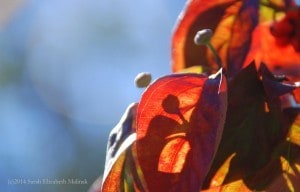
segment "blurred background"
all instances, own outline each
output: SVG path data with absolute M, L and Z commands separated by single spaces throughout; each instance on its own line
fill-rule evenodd
M 128 105 L 139 100 L 142 90 L 135 88 L 133 81 L 138 72 L 146 71 L 152 73 L 154 79 L 170 72 L 170 45 L 171 33 L 178 14 L 185 4 L 184 0 L 175 1 L 171 0 L 141 0 L 137 1 L 127 0 L 0 0 L 0 157 L 0 189 L 4 192 L 46 192 L 87 191 L 97 177 L 101 175 L 103 171 L 107 138 L 110 130 L 119 120 Z M 55 180 L 68 179 L 86 180 L 88 184 L 78 185 L 25 184 L 19 183 L 20 179 L 25 181 L 43 179 Z

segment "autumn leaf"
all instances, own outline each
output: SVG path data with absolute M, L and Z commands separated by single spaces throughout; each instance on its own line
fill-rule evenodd
M 253 191 L 249 189 L 242 180 L 238 180 L 221 186 L 212 187 L 208 189 L 205 190 L 201 190 L 201 192 L 251 192 Z
M 292 120 L 291 126 L 288 133 L 287 137 L 289 142 L 290 142 L 300 147 L 300 117 L 299 108 L 288 108 L 290 109 L 286 109 L 286 113 L 288 112 L 290 112 L 286 115 L 291 116 Z
M 193 39 L 197 31 L 201 29 L 207 28 L 211 29 L 215 32 L 211 42 L 218 52 L 222 60 L 224 67 L 229 68 L 229 75 L 234 74 L 239 71 L 249 48 L 251 40 L 251 34 L 258 21 L 258 1 L 247 0 L 243 1 L 233 0 L 209 1 L 193 0 L 188 2 L 187 6 L 179 18 L 173 35 L 172 44 L 172 55 L 173 61 L 172 66 L 174 73 L 188 67 L 198 65 L 208 66 L 211 67 L 211 71 L 215 71 L 216 65 L 212 55 L 207 50 L 207 48 L 194 45 Z
M 139 104 L 129 109 L 110 135 L 103 185 L 103 191 L 203 191 L 207 192 L 218 191 L 298 191 L 300 176 L 300 82 L 299 25 L 300 11 L 293 0 L 222 0 L 218 1 L 198 0 L 189 0 L 176 25 L 172 41 L 172 72 L 185 72 L 161 77 L 148 87 L 143 94 Z M 209 28 L 215 31 L 210 42 L 220 56 L 224 68 L 221 69 L 214 59 L 214 55 L 204 46 L 195 46 L 194 37 L 198 30 Z
M 258 65 L 262 62 L 266 64 L 271 71 L 276 74 L 284 74 L 291 77 L 295 79 L 300 77 L 300 53 L 295 50 L 292 44 L 287 44 L 283 46 L 278 45 L 276 37 L 272 35 L 271 31 L 272 23 L 265 23 L 256 27 L 256 28 L 253 32 L 253 39 L 249 51 L 245 60 L 243 66 L 247 66 L 251 61 L 255 60 L 257 65 Z
M 276 178 L 267 188 L 266 190 L 267 192 L 278 191 L 295 191 L 295 192 L 300 190 L 299 180 L 300 178 L 300 159 L 298 155 L 298 158 L 292 161 L 292 163 L 288 162 L 286 159 L 282 158 L 281 159 L 282 166 L 283 172 L 279 175 Z M 298 152 L 299 154 L 299 149 Z
M 268 100 L 271 101 L 285 94 L 290 93 L 297 88 L 299 88 L 300 87 L 300 83 L 298 82 L 292 82 L 287 79 L 284 75 L 280 75 L 280 76 L 272 74 L 272 73 L 267 67 L 264 63 L 260 65 L 260 72 L 262 81 L 264 88 L 265 93 Z
M 139 164 L 136 159 L 136 147 L 134 143 L 136 140 L 136 132 L 135 121 L 136 117 L 137 103 L 134 103 L 129 105 L 125 112 L 120 121 L 112 130 L 109 137 L 108 142 L 106 156 L 105 170 L 103 175 L 103 179 L 102 186 L 94 191 L 98 191 L 109 192 L 114 191 L 146 191 L 146 186 L 143 179 L 143 175 L 140 169 Z
M 290 45 L 294 48 L 295 51 L 300 52 L 300 6 L 294 6 L 294 7 L 286 11 L 285 16 L 280 20 L 272 23 L 271 30 L 272 35 L 276 38 L 276 41 L 277 45 L 281 46 L 285 46 Z
M 163 77 L 154 82 L 144 93 L 139 104 L 137 114 L 137 156 L 147 184 L 149 191 L 199 191 L 210 166 L 219 142 L 225 118 L 226 108 L 226 80 L 222 73 L 222 69 L 218 73 L 213 76 L 194 74 L 176 74 Z
M 289 9 L 294 10 L 295 8 L 295 0 L 271 0 L 267 1 L 261 0 L 245 0 L 241 1 L 235 0 L 208 1 L 202 0 L 190 0 L 187 4 L 180 16 L 175 27 L 172 40 L 172 68 L 173 72 L 178 72 L 186 68 L 199 65 L 211 68 L 206 71 L 214 71 L 217 66 L 213 58 L 213 55 L 208 51 L 206 47 L 199 47 L 194 44 L 193 39 L 197 31 L 206 28 L 212 29 L 214 32 L 211 42 L 217 51 L 227 72 L 227 76 L 230 78 L 238 73 L 244 67 L 248 65 L 255 59 L 253 51 L 257 54 L 261 54 L 260 50 L 263 49 L 263 55 L 271 54 L 275 56 L 277 52 L 272 49 L 276 40 L 271 44 L 265 42 L 272 38 L 276 37 L 270 33 L 271 27 L 276 28 L 275 32 L 280 31 L 280 25 L 276 23 L 275 16 L 281 17 Z M 293 11 L 288 18 L 296 22 L 294 30 L 290 33 L 294 35 L 289 42 L 293 42 L 294 47 L 299 46 L 299 19 L 295 15 L 295 11 Z M 269 35 L 265 36 L 266 33 L 258 32 L 262 25 L 268 24 Z M 261 60 L 256 63 L 263 62 L 269 64 L 266 60 Z M 276 36 L 283 38 L 281 34 Z M 255 31 L 255 34 L 251 34 Z
M 290 141 L 286 141 L 287 135 L 292 126 L 294 121 L 294 117 L 282 111 L 279 96 L 299 87 L 299 83 L 289 83 L 277 78 L 271 74 L 263 63 L 257 72 L 254 62 L 241 71 L 228 85 L 228 111 L 221 142 L 211 169 L 206 179 L 204 189 L 228 185 L 241 179 L 250 190 L 266 190 L 278 176 L 283 174 L 282 166 L 280 158 L 284 157 L 291 163 L 294 159 L 300 157 L 299 147 L 293 145 Z M 298 131 L 294 131 L 293 136 L 297 135 Z M 295 182 L 291 184 L 295 186 L 299 184 Z M 287 153 L 294 154 L 288 157 Z M 217 173 L 220 177 L 215 177 Z M 287 181 L 284 185 L 288 185 Z M 221 170 L 223 173 L 219 174 Z M 292 147 L 293 153 L 291 151 Z
M 125 112 L 119 122 L 111 131 L 109 135 L 107 146 L 106 157 L 106 167 L 110 167 L 112 163 L 116 156 L 117 152 L 124 141 L 127 137 L 136 131 L 135 123 L 135 119 L 138 103 L 131 103 L 127 108 Z M 107 172 L 106 169 L 105 172 Z
M 243 65 L 244 67 L 248 65 L 251 61 L 255 60 L 258 69 L 261 62 L 265 63 L 272 73 L 279 75 L 283 75 L 291 81 L 300 81 L 300 53 L 297 47 L 300 45 L 300 31 L 300 7 L 295 5 L 294 1 L 289 1 L 286 7 L 281 4 L 281 10 L 278 5 L 278 12 L 274 15 L 279 15 L 279 19 L 269 21 L 261 24 L 256 27 L 252 34 L 252 42 L 248 53 Z M 300 99 L 300 89 L 294 89 L 291 93 L 286 95 L 282 97 L 285 101 L 282 101 L 284 106 L 295 107 L 299 107 Z
M 130 136 L 121 144 L 124 146 L 120 146 L 120 147 L 117 154 L 116 154 L 115 158 L 109 160 L 112 161 L 106 168 L 103 179 L 102 190 L 103 192 L 108 191 L 106 192 L 113 191 L 129 191 L 128 188 L 130 188 L 132 192 L 133 188 L 134 189 L 131 185 L 132 181 L 131 182 L 124 176 L 130 173 L 129 172 L 129 171 L 126 172 L 125 165 L 127 154 L 127 152 L 129 152 L 132 150 L 131 147 L 135 140 L 135 134 L 134 134 Z

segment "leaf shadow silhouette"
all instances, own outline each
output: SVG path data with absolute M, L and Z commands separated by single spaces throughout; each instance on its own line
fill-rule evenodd
M 173 95 L 169 95 L 162 101 L 162 107 L 166 113 L 174 115 L 178 117 L 182 120 L 181 124 L 177 121 L 172 118 L 162 115 L 157 115 L 151 119 L 146 135 L 143 139 L 139 140 L 139 146 L 145 146 L 145 150 L 142 152 L 143 154 L 139 159 L 140 163 L 144 169 L 143 171 L 145 176 L 145 179 L 151 183 L 151 186 L 147 186 L 150 191 L 169 191 L 172 184 L 177 182 L 180 176 L 180 172 L 172 172 L 171 168 L 174 164 L 173 159 L 169 159 L 169 163 L 165 158 L 165 162 L 161 162 L 163 157 L 160 156 L 175 158 L 176 154 L 172 154 L 172 148 L 166 149 L 165 147 L 171 142 L 177 139 L 179 143 L 172 145 L 179 148 L 187 142 L 186 135 L 185 135 L 189 128 L 188 121 L 185 120 L 179 109 L 179 101 L 177 97 Z
M 138 160 L 145 178 L 149 191 L 199 191 L 210 166 L 220 140 L 221 135 L 225 119 L 227 102 L 227 91 L 226 79 L 222 73 L 221 69 L 217 74 L 210 76 L 202 74 L 175 74 L 163 77 L 154 82 L 144 93 L 140 101 L 137 112 L 137 139 L 136 144 Z

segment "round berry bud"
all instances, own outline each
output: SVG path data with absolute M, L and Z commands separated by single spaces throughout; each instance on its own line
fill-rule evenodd
M 144 72 L 139 73 L 137 76 L 136 76 L 134 81 L 136 86 L 136 87 L 141 88 L 147 87 L 150 83 L 151 82 L 151 78 L 152 78 L 150 73 Z
M 211 38 L 213 34 L 212 30 L 210 29 L 204 29 L 199 31 L 198 31 L 194 38 L 194 43 L 197 45 L 205 45 L 209 43 Z

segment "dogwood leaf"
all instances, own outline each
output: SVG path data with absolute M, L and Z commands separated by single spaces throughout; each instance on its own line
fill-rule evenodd
M 127 153 L 131 151 L 131 146 L 135 140 L 135 134 L 133 134 L 127 138 L 122 144 L 118 150 L 118 152 L 115 157 L 110 161 L 112 161 L 106 168 L 103 179 L 102 190 L 103 192 L 108 191 L 106 192 L 113 191 L 127 191 L 129 190 L 124 190 L 129 188 L 127 179 L 123 176 L 130 173 L 129 172 L 125 172 L 125 164 Z M 133 189 L 131 185 L 131 189 Z
M 279 74 L 284 74 L 287 76 L 300 77 L 300 72 L 299 68 L 300 64 L 300 52 L 298 52 L 293 48 L 292 44 L 287 44 L 283 46 L 278 45 L 277 38 L 271 34 L 272 21 L 268 23 L 260 24 L 255 29 L 252 34 L 253 38 L 252 37 L 252 42 L 243 65 L 243 66 L 247 66 L 251 61 L 255 60 L 257 64 L 265 63 L 272 72 Z M 300 22 L 299 25 L 300 27 Z
M 215 32 L 211 42 L 218 52 L 225 67 L 227 67 L 230 74 L 235 73 L 240 69 L 249 47 L 251 39 L 251 34 L 258 21 L 258 1 L 246 0 L 243 1 L 233 0 L 209 1 L 193 0 L 188 2 L 187 6 L 179 18 L 173 36 L 172 43 L 173 71 L 176 72 L 188 67 L 196 65 L 202 65 L 211 67 L 212 69 L 217 68 L 212 55 L 208 52 L 206 47 L 196 46 L 193 41 L 193 39 L 197 31 L 206 28 L 210 28 Z M 226 66 L 228 62 L 230 65 Z
M 105 169 L 103 177 L 102 187 L 96 191 L 110 192 L 111 191 L 145 191 L 146 187 L 143 180 L 143 176 L 139 166 L 139 164 L 136 160 L 136 148 L 134 142 L 136 141 L 135 124 L 137 105 L 137 103 L 132 103 L 134 104 L 129 105 L 125 112 L 120 121 L 112 130 L 109 137 L 107 148 L 106 158 Z
M 127 108 L 125 112 L 122 117 L 118 123 L 111 131 L 109 135 L 107 146 L 106 157 L 106 162 L 104 166 L 109 167 L 111 163 L 116 156 L 116 154 L 119 149 L 121 145 L 124 141 L 130 134 L 135 133 L 135 120 L 136 112 L 138 104 L 136 103 L 131 103 Z
M 290 142 L 293 137 L 293 142 L 297 142 L 298 124 L 293 123 L 295 120 L 294 115 L 285 113 L 281 108 L 279 96 L 300 86 L 296 83 L 287 83 L 275 78 L 263 64 L 258 72 L 254 63 L 252 63 L 241 71 L 228 85 L 228 111 L 221 142 L 211 169 L 206 179 L 204 188 L 211 188 L 225 186 L 230 186 L 230 183 L 234 183 L 240 180 L 251 190 L 265 190 L 279 177 L 283 174 L 281 158 L 287 159 L 290 163 L 292 167 L 297 165 L 292 162 L 299 157 L 299 148 Z M 294 187 L 299 184 L 292 181 L 283 183 L 285 187 L 293 186 Z M 291 133 L 287 142 L 287 134 L 293 125 L 295 127 Z
M 196 74 L 174 74 L 163 77 L 154 82 L 143 94 L 137 110 L 137 156 L 149 190 L 154 191 L 199 191 L 210 166 L 219 143 L 223 128 L 226 112 L 227 99 L 226 96 L 226 80 L 221 70 L 216 74 L 211 76 Z
M 260 57 L 260 50 L 267 57 L 269 53 L 272 58 L 278 58 L 272 48 L 274 44 L 277 48 L 276 39 L 271 33 L 271 29 L 272 23 L 276 23 L 277 16 L 280 17 L 289 9 L 294 10 L 296 2 L 293 0 L 245 0 L 241 1 L 235 0 L 222 0 L 218 1 L 198 0 L 192 0 L 187 3 L 185 8 L 179 16 L 173 35 L 172 42 L 172 69 L 174 73 L 182 70 L 182 69 L 197 65 L 203 65 L 211 69 L 207 71 L 214 71 L 217 66 L 211 53 L 203 46 L 196 46 L 193 41 L 195 34 L 200 30 L 206 28 L 212 29 L 214 32 L 211 43 L 217 51 L 227 72 L 229 78 L 237 74 L 245 65 L 249 65 L 254 59 L 253 54 L 257 57 Z M 287 14 L 295 20 L 295 33 L 290 33 L 295 36 L 291 39 L 291 43 L 295 48 L 295 44 L 299 45 L 299 38 L 294 34 L 299 34 L 299 18 L 299 14 L 296 18 L 293 10 L 293 14 Z M 268 22 L 268 36 L 261 34 L 260 30 L 256 30 L 256 28 L 264 25 Z M 281 25 L 275 25 L 276 31 L 280 31 Z M 272 39 L 272 44 L 266 42 L 270 40 L 270 36 Z M 286 53 L 291 51 L 282 48 Z M 259 60 L 262 62 L 269 63 L 263 60 Z M 253 34 L 254 30 L 257 33 Z

